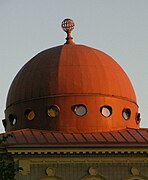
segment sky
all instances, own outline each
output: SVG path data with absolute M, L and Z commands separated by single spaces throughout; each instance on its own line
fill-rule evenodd
M 121 66 L 130 78 L 136 93 L 139 107 L 139 111 L 141 114 L 141 127 L 148 127 L 148 112 L 147 114 L 148 106 L 148 0 L 70 0 L 0 0 L 0 132 L 4 132 L 4 129 L 1 120 L 5 118 L 4 113 L 7 95 L 11 83 L 16 74 L 25 63 L 38 53 L 45 49 L 64 44 L 66 35 L 61 28 L 61 22 L 66 18 L 71 18 L 75 23 L 75 28 L 72 33 L 75 43 L 90 46 L 100 50 L 106 53 L 115 59 Z

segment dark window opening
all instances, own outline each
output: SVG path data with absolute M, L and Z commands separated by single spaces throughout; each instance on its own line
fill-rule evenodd
M 107 105 L 106 106 L 102 106 L 100 109 L 101 114 L 105 117 L 108 117 L 112 115 L 112 107 Z

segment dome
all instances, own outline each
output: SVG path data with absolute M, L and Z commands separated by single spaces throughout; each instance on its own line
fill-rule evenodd
M 8 94 L 5 113 L 6 125 L 6 131 L 26 128 L 45 129 L 52 131 L 75 132 L 101 132 L 127 128 L 139 128 L 138 107 L 134 90 L 128 77 L 124 71 L 116 61 L 102 51 L 82 45 L 77 45 L 73 43 L 69 43 L 48 49 L 38 54 L 25 64 L 15 77 L 12 83 Z

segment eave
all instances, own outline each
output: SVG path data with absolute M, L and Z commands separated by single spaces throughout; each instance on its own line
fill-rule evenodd
M 80 154 L 119 154 L 139 154 L 143 155 L 148 154 L 148 129 L 127 129 L 116 131 L 109 132 L 87 133 L 73 133 L 53 132 L 45 130 L 25 129 L 14 131 L 8 133 L 0 134 L 1 138 L 3 135 L 12 134 L 12 137 L 9 137 L 6 143 L 0 147 L 1 151 L 2 150 L 6 149 L 8 153 L 17 155 L 22 154 L 31 154 L 29 155 L 36 154 L 45 154 L 43 155 L 50 154 L 48 155 L 57 154 L 77 155 Z

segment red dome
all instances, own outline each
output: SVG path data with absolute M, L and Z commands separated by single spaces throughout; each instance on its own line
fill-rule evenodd
M 126 74 L 123 70 L 111 57 L 100 51 L 83 45 L 65 44 L 67 45 L 60 46 L 45 50 L 37 55 L 24 65 L 15 78 L 10 88 L 7 100 L 6 109 L 7 131 L 15 129 L 30 128 L 56 130 L 60 131 L 85 132 L 89 132 L 106 131 L 126 128 L 127 127 L 139 128 L 135 119 L 138 112 L 138 108 L 134 91 L 130 81 Z M 53 117 L 47 115 L 49 107 L 55 107 L 58 114 Z M 33 114 L 33 120 L 28 120 L 25 113 L 29 109 Z M 12 124 L 10 115 L 16 118 L 16 122 Z M 76 113 L 79 108 L 80 114 Z M 128 118 L 123 117 L 128 114 Z

